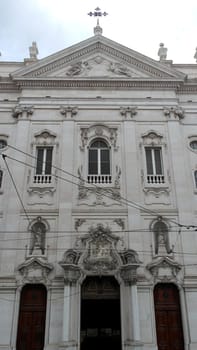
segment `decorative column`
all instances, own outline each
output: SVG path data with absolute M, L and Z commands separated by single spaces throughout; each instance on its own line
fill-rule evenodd
M 81 272 L 79 267 L 74 263 L 67 263 L 67 260 L 72 259 L 74 255 L 64 258 L 64 261 L 61 261 L 60 264 L 64 270 L 64 280 L 65 284 L 64 289 L 63 312 L 62 338 L 62 341 L 59 347 L 59 350 L 65 350 L 63 349 L 72 350 L 77 350 L 78 346 L 78 327 L 75 327 L 76 323 L 76 318 L 79 319 L 79 315 L 74 310 L 76 311 L 77 297 L 80 295 L 76 292 L 77 286 L 77 282 L 81 276 Z
M 64 292 L 64 297 L 63 314 L 63 322 L 62 337 L 62 341 L 64 342 L 68 342 L 69 340 L 69 328 L 70 310 L 70 282 L 66 281 L 68 282 L 65 281 Z
M 75 168 L 75 164 L 73 156 L 73 149 L 75 149 L 75 117 L 77 113 L 77 108 L 73 106 L 61 106 L 58 112 L 62 115 L 61 128 L 61 133 L 60 137 L 61 143 L 61 147 L 64 152 L 61 153 L 61 159 L 59 159 L 63 172 L 60 171 L 60 176 L 68 178 L 69 181 L 73 180 L 72 176 L 65 175 L 64 170 L 71 174 L 76 173 L 77 169 Z M 66 226 L 68 230 L 72 230 L 72 207 L 73 191 L 76 191 L 76 187 L 69 182 L 61 181 L 59 183 L 59 213 L 58 228 L 60 231 L 65 229 Z M 58 237 L 58 243 L 57 250 L 64 246 L 70 247 L 72 238 L 68 236 L 66 237 Z M 58 259 L 61 259 L 60 254 Z M 64 155 L 66 151 L 67 156 Z
M 124 288 L 123 286 L 125 296 L 122 302 L 123 306 L 124 314 L 122 315 L 123 319 L 124 337 L 123 341 L 124 345 L 124 350 L 143 350 L 143 345 L 140 339 L 140 325 L 138 300 L 137 287 L 136 283 L 137 281 L 137 269 L 139 266 L 140 262 L 135 251 L 130 250 L 120 255 L 124 264 L 120 269 L 120 275 L 124 283 Z
M 122 138 L 124 150 L 125 157 L 123 169 L 124 169 L 122 176 L 125 180 L 126 185 L 125 189 L 127 196 L 128 201 L 131 199 L 136 202 L 139 202 L 141 188 L 136 184 L 139 184 L 139 175 L 138 170 L 139 164 L 139 160 L 137 157 L 137 148 L 136 150 L 137 140 L 136 136 L 137 134 L 136 125 L 136 121 L 138 114 L 138 110 L 137 106 L 122 106 L 120 109 L 120 114 L 122 118 L 123 125 L 122 132 Z M 133 207 L 129 206 L 127 207 L 128 213 L 128 230 L 133 230 L 141 225 L 140 221 L 141 219 L 139 210 Z M 128 235 L 128 247 L 133 248 L 137 251 L 141 249 L 141 242 L 139 238 L 139 234 L 134 231 L 132 234 L 132 242 L 131 239 L 131 235 Z

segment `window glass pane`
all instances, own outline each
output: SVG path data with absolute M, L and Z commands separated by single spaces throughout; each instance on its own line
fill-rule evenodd
M 46 147 L 46 157 L 45 170 L 45 174 L 51 174 L 52 164 L 52 147 L 48 147 L 47 149 Z
M 197 169 L 194 173 L 195 183 L 196 189 L 197 187 Z
M 90 148 L 108 148 L 108 147 L 105 141 L 101 140 L 97 140 L 95 141 L 91 144 Z
M 37 148 L 37 159 L 36 170 L 36 174 L 38 175 L 42 174 L 43 157 L 44 150 L 43 148 Z
M 152 175 L 153 173 L 153 168 L 152 159 L 151 148 L 147 148 L 145 149 L 146 157 L 146 161 L 147 173 L 148 175 Z
M 98 173 L 98 151 L 93 149 L 90 149 L 89 152 L 89 166 L 88 173 L 91 174 L 97 175 Z
M 101 153 L 101 174 L 106 174 L 106 175 L 108 174 L 109 176 L 110 172 L 110 162 L 109 151 L 108 149 L 104 150 L 102 148 Z
M 6 147 L 7 146 L 7 142 L 4 140 L 0 140 L 0 149 L 2 149 Z
M 158 175 L 163 173 L 162 169 L 161 156 L 161 150 L 159 147 L 158 149 L 154 149 L 155 160 L 155 164 L 156 174 Z
M 3 173 L 2 169 L 1 171 L 0 169 L 0 189 L 2 187 Z
M 197 140 L 193 141 L 190 142 L 190 147 L 195 150 L 197 150 Z

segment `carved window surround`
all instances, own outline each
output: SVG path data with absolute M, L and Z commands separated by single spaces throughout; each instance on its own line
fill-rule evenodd
M 57 135 L 46 129 L 39 132 L 34 135 L 34 140 L 31 145 L 32 149 L 32 155 L 34 159 L 32 162 L 33 169 L 29 170 L 28 179 L 28 190 L 29 194 L 36 193 L 41 197 L 42 197 L 47 193 L 53 194 L 56 190 L 56 184 L 57 180 L 56 176 L 57 172 L 53 167 L 54 164 L 56 164 L 58 147 L 59 145 L 56 139 L 56 136 Z M 45 148 L 52 148 L 52 163 L 51 174 L 36 174 L 37 152 L 38 147 Z
M 150 190 L 155 190 L 158 194 L 160 189 L 161 191 L 169 189 L 170 179 L 169 171 L 167 167 L 168 162 L 167 161 L 167 157 L 166 152 L 167 146 L 164 140 L 162 135 L 157 132 L 153 130 L 151 130 L 146 133 L 142 135 L 142 141 L 139 145 L 142 153 L 143 164 L 141 171 L 141 178 L 145 193 Z M 150 150 L 152 157 L 152 161 L 156 162 L 155 158 L 154 150 L 158 150 L 159 154 L 159 158 L 161 169 L 162 167 L 161 173 L 158 173 L 158 171 L 154 171 L 150 175 L 147 170 L 147 157 L 146 150 Z
M 118 150 L 117 141 L 117 135 L 118 137 L 117 130 L 119 130 L 115 127 L 109 127 L 106 125 L 100 124 L 96 124 L 89 127 L 81 127 L 81 141 L 80 148 L 83 152 L 84 151 L 88 144 L 95 138 L 101 137 L 109 143 L 111 147 L 113 147 L 116 152 Z
M 87 187 L 91 187 L 95 185 L 107 187 L 114 187 L 114 183 L 117 177 L 117 173 L 115 163 L 115 154 L 118 150 L 117 140 L 118 140 L 118 127 L 110 127 L 106 125 L 100 124 L 96 124 L 88 127 L 82 126 L 80 129 L 80 149 L 84 154 L 80 155 L 83 159 L 84 167 L 80 166 L 79 169 L 79 177 L 84 179 L 85 186 L 87 180 Z M 111 169 L 109 174 L 100 174 L 94 175 L 88 174 L 89 150 L 89 146 L 95 139 L 100 139 L 107 143 L 110 153 L 110 169 Z M 82 180 L 81 183 L 82 185 Z

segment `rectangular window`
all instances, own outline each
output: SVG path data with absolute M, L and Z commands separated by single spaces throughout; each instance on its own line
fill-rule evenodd
M 164 183 L 164 179 L 163 168 L 162 159 L 161 148 L 159 147 L 146 147 L 145 149 L 146 161 L 147 177 L 147 181 L 148 183 L 152 183 L 159 184 Z
M 51 147 L 38 147 L 37 150 L 37 154 L 36 171 L 36 175 L 49 175 L 51 174 L 52 166 L 52 152 L 53 148 Z

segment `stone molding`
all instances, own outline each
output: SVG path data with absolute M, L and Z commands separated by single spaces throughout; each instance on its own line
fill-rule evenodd
M 170 119 L 172 120 L 176 120 L 176 119 L 180 120 L 184 118 L 185 117 L 185 113 L 183 108 L 178 106 L 174 107 L 164 107 L 164 114 L 170 121 Z
M 24 119 L 28 118 L 32 115 L 34 111 L 34 107 L 32 106 L 18 105 L 13 108 L 12 113 L 13 118 L 17 119 L 18 120 L 20 118 L 24 118 Z
M 165 256 L 159 256 L 155 258 L 148 264 L 147 264 L 146 268 L 150 273 L 152 276 L 154 280 L 166 282 L 167 281 L 171 281 L 178 280 L 178 274 L 181 270 L 181 265 L 173 259 L 174 258 L 167 255 Z
M 149 89 L 151 88 L 160 90 L 167 89 L 172 89 L 178 91 L 179 87 L 183 84 L 182 80 L 176 79 L 162 80 L 162 78 L 159 80 L 151 79 L 128 79 L 124 80 L 120 78 L 112 79 L 68 79 L 62 78 L 64 79 L 58 78 L 54 79 L 50 78 L 42 78 L 38 79 L 34 78 L 28 79 L 30 78 L 17 78 L 17 84 L 19 88 L 68 88 L 75 89 L 88 88 L 93 89 L 91 88 L 120 89 L 134 89 L 138 88 Z
M 124 119 L 130 118 L 128 117 L 133 118 L 137 113 L 137 107 L 120 107 L 120 114 L 124 117 L 126 118 Z
M 28 258 L 22 263 L 17 267 L 17 272 L 20 274 L 16 277 L 18 281 L 18 282 L 23 283 L 39 283 L 50 284 L 49 274 L 53 269 L 53 265 L 48 263 L 45 257 L 37 257 L 33 256 L 29 258 Z
M 60 113 L 66 117 L 64 118 L 73 118 L 78 112 L 78 111 L 77 107 L 73 106 L 60 106 Z

